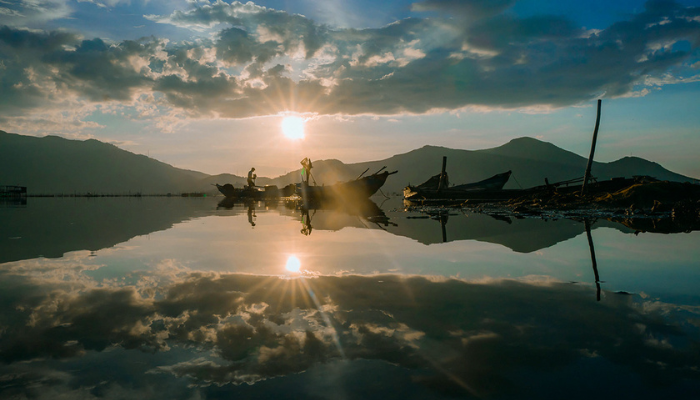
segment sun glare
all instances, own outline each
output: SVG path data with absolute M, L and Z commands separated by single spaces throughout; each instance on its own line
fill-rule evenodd
M 288 258 L 285 269 L 290 272 L 297 273 L 299 272 L 301 267 L 301 263 L 299 259 L 295 256 L 293 255 Z
M 289 116 L 284 118 L 283 119 L 281 125 L 282 132 L 286 138 L 295 140 L 300 139 L 304 139 L 305 135 L 304 129 L 305 127 L 305 121 L 302 117 Z

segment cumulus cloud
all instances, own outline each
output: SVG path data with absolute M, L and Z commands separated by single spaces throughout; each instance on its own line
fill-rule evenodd
M 694 81 L 685 70 L 696 61 L 700 40 L 699 9 L 668 2 L 648 2 L 644 10 L 603 30 L 587 31 L 562 16 L 539 15 L 523 18 L 504 12 L 515 2 L 429 0 L 412 5 L 419 18 L 407 18 L 377 29 L 332 29 L 308 18 L 253 4 L 217 1 L 193 4 L 191 9 L 164 15 L 145 16 L 152 21 L 204 32 L 201 39 L 176 44 L 157 37 L 111 44 L 99 39 L 83 39 L 66 32 L 37 32 L 4 26 L 0 32 L 0 81 L 5 95 L 0 107 L 6 122 L 41 108 L 66 109 L 66 99 L 88 103 L 114 103 L 135 108 L 137 98 L 150 100 L 151 117 L 179 111 L 186 117 L 216 117 L 239 118 L 275 114 L 286 111 L 344 115 L 419 113 L 468 107 L 522 108 L 570 106 L 599 96 L 628 97 L 646 93 L 643 88 L 665 82 L 681 83 Z M 437 16 L 423 18 L 421 12 L 437 12 Z

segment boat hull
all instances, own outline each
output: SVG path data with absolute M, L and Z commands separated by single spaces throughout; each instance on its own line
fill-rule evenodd
M 407 186 L 404 190 L 404 198 L 408 200 L 433 199 L 456 200 L 474 198 L 502 198 L 502 189 L 509 179 L 511 175 L 512 171 L 507 171 L 493 176 L 482 181 L 445 188 L 440 190 L 432 183 L 436 181 L 435 176 L 422 185 L 415 186 Z
M 343 182 L 327 186 L 313 186 L 303 183 L 299 186 L 298 194 L 304 199 L 309 201 L 316 200 L 332 200 L 355 201 L 364 200 L 375 194 L 384 185 L 389 175 L 396 172 L 383 172 L 351 181 Z
M 271 185 L 263 187 L 252 187 L 236 188 L 230 184 L 223 185 L 215 184 L 215 185 L 221 194 L 228 198 L 235 199 L 243 199 L 260 200 L 283 197 L 288 197 L 293 195 L 295 191 L 295 185 L 288 185 L 282 189 L 278 189 L 277 186 Z
M 524 189 L 483 190 L 463 191 L 456 193 L 451 193 L 447 191 L 438 195 L 429 193 L 414 194 L 410 197 L 404 197 L 406 205 L 451 204 L 468 202 L 468 204 L 491 203 L 503 203 L 534 196 L 543 200 L 554 195 L 562 196 L 581 192 L 581 185 L 560 186 L 559 183 L 545 185 Z M 602 194 L 615 192 L 640 182 L 654 182 L 655 178 L 645 177 L 626 178 L 620 177 L 592 183 L 588 185 L 588 193 L 597 193 Z

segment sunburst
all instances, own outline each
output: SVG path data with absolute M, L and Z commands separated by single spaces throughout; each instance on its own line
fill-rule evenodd
M 281 125 L 283 135 L 289 139 L 295 140 L 304 139 L 305 137 L 305 121 L 303 118 L 296 116 L 288 116 L 283 118 Z

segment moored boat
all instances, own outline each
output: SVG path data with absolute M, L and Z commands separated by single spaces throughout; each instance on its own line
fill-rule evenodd
M 417 186 L 407 186 L 404 190 L 404 198 L 409 200 L 414 199 L 463 199 L 471 197 L 477 192 L 497 192 L 501 191 L 513 172 L 509 170 L 505 172 L 497 174 L 489 178 L 476 182 L 448 187 L 449 181 L 445 172 L 434 176 L 422 184 Z

